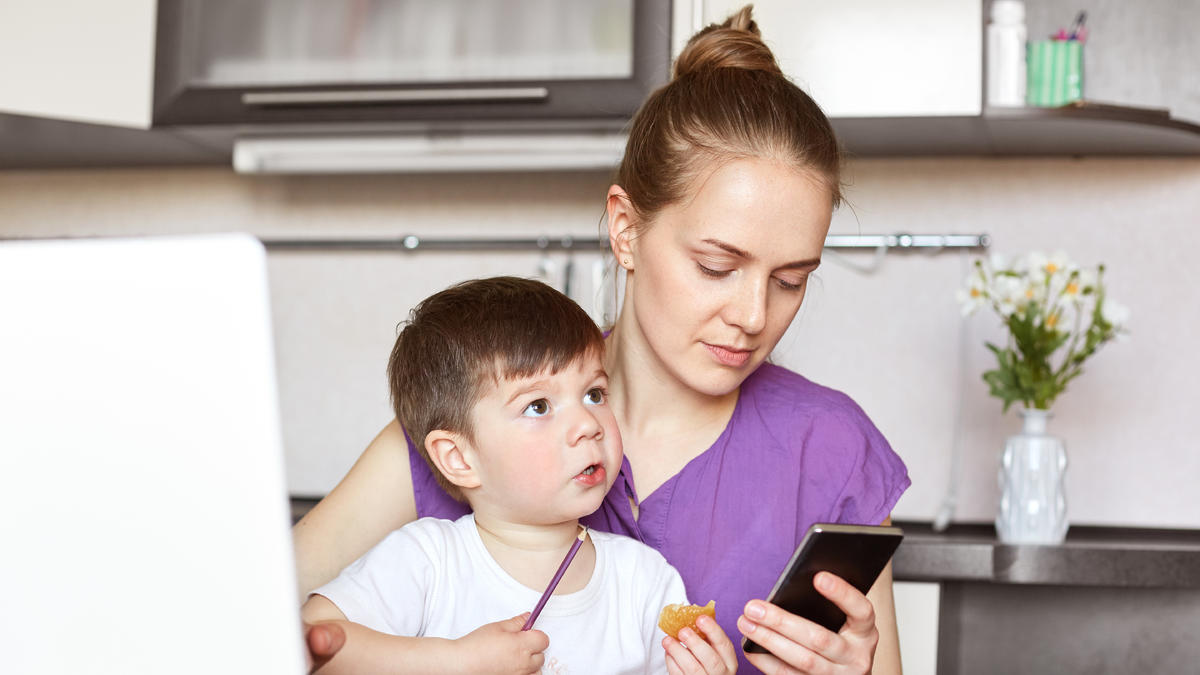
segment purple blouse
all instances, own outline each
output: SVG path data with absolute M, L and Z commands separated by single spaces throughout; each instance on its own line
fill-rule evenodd
M 757 673 L 741 652 L 736 621 L 748 599 L 765 597 L 810 525 L 816 522 L 877 524 L 885 520 L 910 482 L 904 464 L 858 405 L 842 393 L 816 384 L 779 366 L 764 364 L 743 382 L 733 415 L 716 443 L 649 495 L 638 495 L 627 459 L 600 510 L 580 520 L 589 527 L 633 537 L 660 551 L 682 575 L 690 601 L 699 604 L 715 599 L 717 620 L 737 646 L 740 672 Z M 445 495 L 410 440 L 409 453 L 418 515 L 454 519 L 468 512 L 467 506 Z M 629 497 L 639 504 L 639 517 L 634 517 Z

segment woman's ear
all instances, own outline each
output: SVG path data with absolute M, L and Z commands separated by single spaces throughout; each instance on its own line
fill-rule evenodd
M 451 483 L 463 489 L 470 489 L 480 486 L 479 478 L 474 466 L 474 454 L 469 442 L 462 434 L 443 430 L 435 430 L 428 433 L 425 439 L 425 448 L 429 457 L 436 468 Z
M 619 265 L 629 271 L 633 270 L 633 240 L 635 232 L 635 215 L 630 199 L 622 187 L 614 184 L 609 188 L 606 207 L 608 223 L 608 231 L 611 249 Z

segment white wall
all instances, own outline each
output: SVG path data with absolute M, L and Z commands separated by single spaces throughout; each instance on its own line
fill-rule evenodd
M 1200 527 L 1200 500 L 1194 481 L 1200 474 L 1200 400 L 1193 383 L 1200 371 L 1200 275 L 1194 254 L 1200 239 L 1200 159 L 915 159 L 856 161 L 850 168 L 850 205 L 836 216 L 833 232 L 990 233 L 998 251 L 1064 248 L 1082 263 L 1106 262 L 1111 295 L 1132 308 L 1131 340 L 1103 348 L 1057 404 L 1052 429 L 1068 443 L 1070 514 L 1075 523 Z M 0 237 L 247 230 L 264 237 L 316 237 L 592 235 L 598 231 L 607 179 L 603 174 L 319 177 L 241 177 L 225 169 L 0 172 Z M 963 392 L 959 518 L 989 521 L 996 501 L 995 464 L 1005 436 L 1018 428 L 1014 411 L 1004 417 L 979 378 L 991 358 L 981 342 L 999 337 L 996 323 L 984 314 L 963 323 L 953 298 L 969 263 L 963 254 L 889 255 L 875 275 L 855 272 L 828 255 L 798 319 L 777 353 L 777 361 L 850 393 L 862 404 L 908 463 L 914 484 L 895 511 L 898 518 L 932 518 L 947 485 L 956 399 Z M 539 259 L 536 254 L 277 253 L 270 258 L 282 409 L 292 492 L 315 495 L 330 489 L 389 415 L 383 372 L 396 325 L 423 296 L 458 279 L 502 273 L 533 275 Z M 958 344 L 964 329 L 966 369 L 959 369 Z M 846 255 L 854 265 L 870 263 L 871 253 Z M 583 269 L 593 256 L 578 256 Z

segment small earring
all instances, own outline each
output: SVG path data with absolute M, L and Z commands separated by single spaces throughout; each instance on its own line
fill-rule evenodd
M 631 267 L 632 263 L 631 259 L 627 257 L 623 259 L 623 265 L 627 268 Z

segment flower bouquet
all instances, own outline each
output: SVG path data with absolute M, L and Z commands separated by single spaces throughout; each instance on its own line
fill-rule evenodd
M 1107 297 L 1103 278 L 1104 266 L 1100 265 L 1094 270 L 1082 269 L 1061 252 L 1048 257 L 1037 251 L 1010 262 L 999 255 L 987 261 L 977 261 L 958 297 L 966 316 L 985 306 L 993 309 L 1007 327 L 1008 339 L 1003 346 L 985 343 L 997 358 L 997 367 L 982 374 L 992 395 L 1002 399 L 1005 413 L 1013 402 L 1020 401 L 1029 409 L 1047 410 L 1075 377 L 1081 374 L 1083 363 L 1102 345 L 1123 334 L 1129 315 L 1129 310 Z

